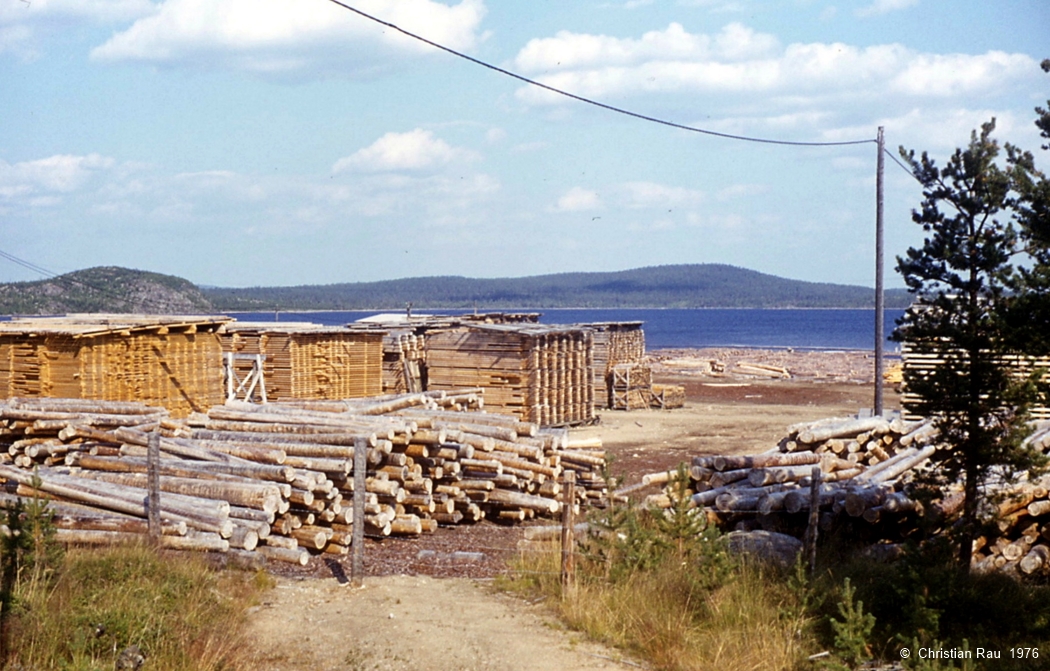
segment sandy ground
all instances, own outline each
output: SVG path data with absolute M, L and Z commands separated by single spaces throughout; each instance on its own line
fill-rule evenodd
M 251 620 L 261 648 L 260 670 L 343 671 L 392 671 L 402 669 L 437 671 L 537 671 L 573 669 L 614 670 L 638 668 L 616 662 L 618 654 L 585 641 L 581 635 L 567 631 L 545 611 L 544 607 L 494 590 L 489 583 L 470 579 L 403 575 L 368 579 L 360 590 L 333 579 L 281 579 Z
M 421 538 L 366 542 L 366 586 L 360 590 L 347 587 L 348 562 L 315 558 L 306 570 L 274 567 L 279 583 L 249 620 L 259 642 L 261 671 L 294 670 L 492 669 L 515 670 L 639 668 L 640 660 L 620 660 L 620 653 L 587 643 L 580 634 L 566 631 L 543 607 L 493 590 L 491 578 L 505 571 L 523 531 L 518 527 L 484 523 L 470 527 L 442 529 Z M 873 405 L 871 357 L 861 352 L 806 352 L 735 350 L 692 350 L 655 353 L 652 357 L 656 381 L 686 386 L 687 406 L 677 410 L 603 411 L 600 424 L 574 431 L 581 435 L 599 435 L 614 458 L 613 471 L 628 484 L 640 481 L 642 474 L 669 469 L 697 454 L 761 452 L 775 445 L 790 424 L 827 417 L 852 415 Z M 758 373 L 738 362 L 784 368 L 788 376 Z M 886 388 L 886 409 L 897 408 L 897 397 L 892 388 Z

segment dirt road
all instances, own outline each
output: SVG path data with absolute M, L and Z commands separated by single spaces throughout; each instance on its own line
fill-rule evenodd
M 361 591 L 345 586 L 346 563 L 315 558 L 307 570 L 279 568 L 279 584 L 250 618 L 261 652 L 259 670 L 413 670 L 475 669 L 526 670 L 639 668 L 633 661 L 616 662 L 620 654 L 585 642 L 581 635 L 566 631 L 543 607 L 492 590 L 490 578 L 504 571 L 522 533 L 519 527 L 483 523 L 469 527 L 443 529 L 419 538 L 366 542 L 367 579 Z M 676 353 L 655 366 L 658 381 L 686 386 L 687 407 L 669 411 L 603 412 L 601 424 L 576 431 L 583 435 L 599 435 L 614 458 L 613 471 L 630 484 L 646 473 L 669 469 L 697 454 L 760 452 L 774 446 L 792 423 L 856 413 L 872 404 L 870 360 L 862 353 L 769 353 L 768 358 L 791 371 L 790 380 L 734 374 L 732 354 L 720 352 Z M 897 396 L 887 388 L 887 408 L 896 408 Z M 763 354 L 747 350 L 741 356 L 757 361 Z M 725 370 L 712 372 L 708 362 L 717 361 Z
M 564 630 L 542 607 L 494 590 L 488 582 L 468 579 L 402 575 L 368 579 L 360 590 L 333 579 L 282 579 L 253 617 L 253 629 L 261 646 L 260 670 L 346 671 L 391 671 L 403 669 L 435 671 L 547 671 L 574 669 L 619 671 L 638 667 L 615 662 L 619 654 L 586 642 L 581 636 Z

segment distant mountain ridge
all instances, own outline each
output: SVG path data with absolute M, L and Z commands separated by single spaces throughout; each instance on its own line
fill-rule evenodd
M 724 264 L 691 264 L 648 267 L 614 272 L 564 273 L 515 278 L 485 279 L 450 276 L 410 278 L 375 282 L 283 287 L 211 288 L 202 290 L 218 309 L 229 311 L 262 311 L 275 309 L 330 310 L 403 309 L 408 302 L 421 309 L 478 307 L 486 309 L 579 307 L 584 308 L 624 308 L 635 307 L 682 308 L 720 307 L 727 308 L 853 308 L 874 307 L 874 289 L 864 287 L 792 280 Z M 886 291 L 887 307 L 904 307 L 910 302 L 906 289 Z
M 864 287 L 792 280 L 728 265 L 714 264 L 693 264 L 649 267 L 613 272 L 551 274 L 519 278 L 483 279 L 452 276 L 411 278 L 367 283 L 242 288 L 200 287 L 180 277 L 117 267 L 99 267 L 77 271 L 41 281 L 0 284 L 0 314 L 56 314 L 74 312 L 93 312 L 173 314 L 284 310 L 402 310 L 409 303 L 420 309 L 463 308 L 477 307 L 483 309 L 580 307 L 603 308 L 861 308 L 874 306 L 874 290 Z M 906 307 L 910 298 L 903 288 L 886 291 L 886 307 Z

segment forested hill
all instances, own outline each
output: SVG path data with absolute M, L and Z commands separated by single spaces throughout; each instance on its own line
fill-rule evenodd
M 654 266 L 618 272 L 553 274 L 519 278 L 483 279 L 449 276 L 413 278 L 376 282 L 284 287 L 206 288 L 202 290 L 218 311 L 402 309 L 409 303 L 421 309 L 478 307 L 483 309 L 581 307 L 663 307 L 684 308 L 707 307 L 754 308 L 874 307 L 874 290 L 865 287 L 796 281 L 728 265 L 712 264 Z M 910 302 L 906 290 L 899 289 L 886 292 L 886 307 L 904 307 Z
M 40 281 L 0 284 L 0 314 L 9 315 L 15 314 L 28 315 L 86 312 L 172 314 L 212 313 L 214 309 L 209 301 L 193 283 L 178 277 L 117 267 L 97 267 L 78 271 Z
M 286 287 L 224 288 L 200 288 L 180 277 L 116 267 L 91 268 L 40 281 L 0 284 L 0 314 L 50 314 L 76 312 L 153 313 L 213 313 L 233 311 L 390 309 L 401 310 L 409 303 L 420 309 L 461 308 L 477 307 L 483 309 L 577 307 L 732 307 L 782 308 L 789 307 L 872 307 L 874 292 L 870 288 L 790 280 L 727 265 L 706 264 L 650 267 L 610 273 L 572 273 L 501 279 L 479 279 L 460 277 L 425 277 L 378 282 Z M 887 291 L 887 307 L 905 307 L 909 299 L 904 289 Z

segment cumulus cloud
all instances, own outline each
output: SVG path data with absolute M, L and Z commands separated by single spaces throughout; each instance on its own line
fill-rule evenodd
M 27 23 L 46 20 L 88 20 L 98 22 L 124 21 L 136 19 L 152 12 L 155 6 L 148 0 L 33 0 L 29 2 L 7 2 L 0 4 L 0 24 Z
M 559 198 L 555 207 L 556 211 L 565 212 L 577 212 L 593 210 L 597 209 L 601 207 L 601 201 L 597 192 L 579 187 L 573 187 Z
M 793 43 L 782 47 L 775 37 L 732 22 L 715 34 L 690 33 L 681 25 L 673 22 L 664 30 L 645 33 L 639 38 L 623 38 L 561 31 L 553 37 L 530 40 L 514 58 L 515 67 L 545 84 L 580 95 L 601 99 L 634 95 L 669 94 L 761 94 L 782 105 L 797 108 L 834 99 L 839 103 L 869 98 L 875 90 L 917 98 L 995 94 L 1037 76 L 1037 62 L 1026 54 L 992 51 L 982 54 L 939 54 L 923 53 L 896 43 L 861 47 L 844 43 Z M 530 104 L 556 104 L 567 99 L 533 87 L 521 87 L 516 93 L 518 99 Z M 706 106 L 717 105 L 719 100 L 706 98 Z
M 697 204 L 703 201 L 704 197 L 703 193 L 696 190 L 664 185 L 652 182 L 631 182 L 624 185 L 626 201 L 626 206 L 631 209 L 662 208 L 670 209 L 676 207 Z
M 39 55 L 41 38 L 67 24 L 80 23 L 107 24 L 134 20 L 148 15 L 154 11 L 154 5 L 148 0 L 34 0 L 22 2 L 10 0 L 0 3 L 0 52 L 12 52 L 26 60 L 31 60 Z
M 896 148 L 901 145 L 921 151 L 927 150 L 934 154 L 946 155 L 969 140 L 970 133 L 992 118 L 996 119 L 995 137 L 1015 143 L 1022 147 L 1035 147 L 1039 140 L 1038 131 L 1030 119 L 1006 110 L 957 108 L 931 109 L 923 107 L 911 109 L 899 115 L 884 117 L 872 122 L 874 126 L 884 126 L 887 147 L 896 157 Z M 847 137 L 856 137 L 858 133 L 871 133 L 871 127 L 852 126 L 840 128 L 826 136 L 833 141 Z
M 352 76 L 372 73 L 388 64 L 389 58 L 432 51 L 420 43 L 329 3 L 290 3 L 285 0 L 164 0 L 152 15 L 141 18 L 92 51 L 92 57 L 100 61 L 135 61 L 166 65 L 243 70 L 271 77 L 308 78 L 331 74 Z M 364 0 L 356 4 L 364 11 L 412 31 L 425 33 L 429 38 L 455 49 L 470 51 L 478 39 L 479 24 L 485 12 L 482 0 L 463 0 L 452 7 L 432 0 Z
M 433 169 L 459 162 L 469 162 L 478 158 L 475 153 L 467 149 L 453 147 L 427 130 L 417 129 L 404 133 L 391 132 L 384 135 L 369 146 L 359 150 L 350 156 L 338 160 L 331 169 L 335 173 L 347 171 L 365 172 L 419 171 Z
M 65 155 L 57 155 L 41 159 L 10 164 L 0 159 L 0 198 L 8 199 L 33 194 L 49 193 L 53 194 L 70 193 L 83 186 L 93 175 L 113 167 L 115 162 L 112 158 L 92 154 L 87 156 Z
M 855 14 L 860 17 L 868 17 L 886 14 L 892 12 L 901 10 L 918 4 L 918 0 L 875 0 L 872 4 L 856 9 Z
M 591 67 L 603 68 L 637 66 L 648 63 L 663 62 L 699 62 L 717 59 L 734 60 L 768 54 L 778 43 L 773 35 L 756 33 L 740 23 L 731 23 L 714 36 L 688 33 L 681 24 L 671 23 L 666 30 L 645 32 L 639 39 L 584 34 L 561 31 L 551 38 L 539 38 L 530 40 L 515 57 L 514 63 L 517 68 L 526 72 L 542 72 L 550 70 L 570 71 Z

